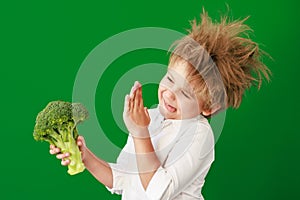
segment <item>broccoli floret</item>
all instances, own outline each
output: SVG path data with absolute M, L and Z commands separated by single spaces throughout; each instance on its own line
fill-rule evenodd
M 52 144 L 61 149 L 62 153 L 70 152 L 70 158 L 69 156 L 70 163 L 68 166 L 68 174 L 73 175 L 82 172 L 85 168 L 84 164 L 82 163 L 81 154 L 76 142 L 78 136 L 78 132 L 76 126 L 81 122 L 85 121 L 88 117 L 88 111 L 82 104 L 78 103 L 72 103 L 61 101 L 53 101 L 48 104 L 37 116 L 33 136 L 35 140 L 40 141 L 46 141 Z

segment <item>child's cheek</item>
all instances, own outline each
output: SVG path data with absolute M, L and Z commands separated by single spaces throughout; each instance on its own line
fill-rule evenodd
M 162 86 L 159 86 L 158 91 L 158 97 L 159 103 L 161 103 L 162 97 L 162 93 L 164 89 Z
M 180 109 L 184 118 L 191 118 L 195 117 L 200 114 L 200 112 L 199 107 L 197 101 L 183 100 L 180 103 L 180 108 L 182 109 Z

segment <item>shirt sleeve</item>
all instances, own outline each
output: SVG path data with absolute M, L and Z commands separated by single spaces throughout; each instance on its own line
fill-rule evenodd
M 204 178 L 214 159 L 214 137 L 211 128 L 202 128 L 201 131 L 196 131 L 198 132 L 193 134 L 183 135 L 178 141 L 170 152 L 167 159 L 166 164 L 158 169 L 152 178 L 145 192 L 149 200 L 163 200 L 170 199 L 176 196 L 186 187 L 190 184 L 197 178 L 202 175 L 204 180 Z
M 113 179 L 113 187 L 111 188 L 105 187 L 113 194 L 122 194 L 125 189 L 130 185 L 130 181 L 132 183 L 137 180 L 132 178 L 132 174 L 138 174 L 138 169 L 136 163 L 136 158 L 133 140 L 133 139 L 129 134 L 126 144 L 120 153 L 117 159 L 116 163 L 109 163 L 110 166 L 112 171 Z M 151 120 L 151 122 L 159 120 L 159 114 L 158 109 L 150 109 L 148 110 Z M 157 124 L 152 124 L 151 127 L 155 126 Z M 156 128 L 158 127 L 153 127 Z
M 109 163 L 110 166 L 112 170 L 113 180 L 113 186 L 114 187 L 110 188 L 106 186 L 107 190 L 109 190 L 112 194 L 116 194 L 121 195 L 123 191 L 123 185 L 125 185 L 125 183 L 124 183 L 126 180 L 124 176 L 124 173 L 120 173 L 116 168 L 117 168 L 117 164 L 111 163 Z
M 117 159 L 116 163 L 108 163 L 110 166 L 112 171 L 113 179 L 113 186 L 112 188 L 106 187 L 112 194 L 117 194 L 122 195 L 123 191 L 128 183 L 129 179 L 129 174 L 128 172 L 134 171 L 135 166 L 132 166 L 132 163 L 136 163 L 131 161 L 135 156 L 135 155 L 132 148 L 133 142 L 131 137 L 129 136 L 126 144 L 119 155 Z

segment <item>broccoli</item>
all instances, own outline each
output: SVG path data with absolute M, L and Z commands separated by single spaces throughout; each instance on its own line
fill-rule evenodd
M 36 141 L 46 141 L 52 144 L 61 149 L 62 153 L 70 152 L 70 158 L 69 156 L 70 163 L 68 166 L 68 174 L 73 175 L 82 172 L 85 168 L 81 158 L 81 152 L 80 152 L 76 142 L 78 135 L 77 125 L 87 119 L 89 114 L 86 108 L 82 104 L 78 103 L 72 103 L 61 101 L 55 101 L 51 102 L 37 115 L 33 136 Z

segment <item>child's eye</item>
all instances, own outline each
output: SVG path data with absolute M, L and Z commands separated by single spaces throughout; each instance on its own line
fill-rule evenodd
M 186 98 L 190 99 L 190 97 L 186 92 L 182 91 L 182 93 Z
M 174 82 L 169 76 L 167 77 L 168 81 L 170 81 L 171 83 L 175 83 Z

